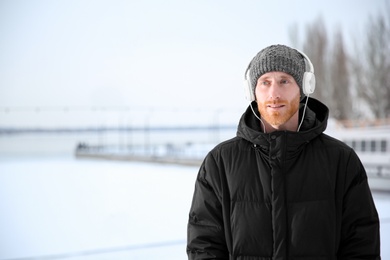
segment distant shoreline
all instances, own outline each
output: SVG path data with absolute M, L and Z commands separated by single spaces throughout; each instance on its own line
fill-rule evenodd
M 83 159 L 83 158 L 94 159 L 114 160 L 123 161 L 128 161 L 145 162 L 149 163 L 168 164 L 174 164 L 186 166 L 195 166 L 199 167 L 203 161 L 199 159 L 182 158 L 171 156 L 151 156 L 133 155 L 119 154 L 99 153 L 77 152 L 75 154 L 76 158 Z

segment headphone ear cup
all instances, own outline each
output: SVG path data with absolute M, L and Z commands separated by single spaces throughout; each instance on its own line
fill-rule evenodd
M 244 86 L 243 84 L 246 99 L 251 102 L 254 101 L 255 101 L 255 97 L 254 92 L 251 87 L 250 72 L 249 66 L 245 73 L 245 75 Z
M 315 89 L 315 77 L 314 73 L 310 72 L 305 72 L 303 77 L 302 88 L 303 92 L 306 96 L 311 94 L 314 93 Z
M 243 84 L 246 99 L 251 102 L 255 100 L 255 97 L 251 87 L 250 80 L 246 79 L 245 81 L 244 79 L 244 86 Z

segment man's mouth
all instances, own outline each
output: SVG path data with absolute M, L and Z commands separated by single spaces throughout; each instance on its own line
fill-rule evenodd
M 282 104 L 270 104 L 272 105 L 268 105 L 267 107 L 275 109 L 284 107 L 284 105 Z

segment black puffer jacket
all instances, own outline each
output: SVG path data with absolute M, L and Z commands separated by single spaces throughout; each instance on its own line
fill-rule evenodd
M 328 113 L 328 108 L 317 100 L 310 98 L 304 122 L 300 132 L 280 131 L 267 134 L 261 132 L 259 122 L 249 108 L 241 118 L 236 137 L 217 146 L 207 155 L 199 171 L 189 217 L 187 253 L 190 259 L 282 260 L 287 259 L 323 260 L 328 259 L 380 259 L 379 222 L 378 215 L 368 185 L 365 171 L 355 152 L 343 143 L 323 133 L 326 128 Z

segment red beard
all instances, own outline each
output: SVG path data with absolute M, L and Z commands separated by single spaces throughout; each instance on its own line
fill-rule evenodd
M 268 101 L 264 103 L 258 103 L 258 109 L 261 116 L 268 123 L 273 126 L 279 126 L 283 125 L 291 119 L 292 117 L 299 109 L 300 95 L 298 94 L 294 99 L 290 101 L 290 102 L 286 100 Z

